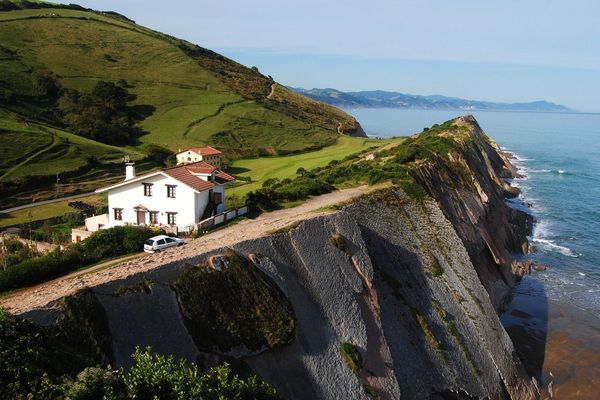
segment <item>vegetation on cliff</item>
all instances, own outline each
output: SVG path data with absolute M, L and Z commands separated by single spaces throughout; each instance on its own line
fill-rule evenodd
M 206 351 L 229 352 L 238 347 L 244 346 L 251 351 L 277 347 L 290 342 L 294 338 L 295 328 L 295 319 L 291 304 L 275 283 L 248 260 L 230 250 L 219 262 L 221 270 L 218 271 L 204 265 L 188 267 L 178 278 L 174 286 L 180 308 L 187 328 L 199 349 Z
M 429 159 L 442 158 L 464 187 L 472 188 L 469 173 L 463 165 L 450 160 L 450 154 L 469 140 L 469 127 L 458 124 L 455 118 L 440 125 L 436 124 L 430 128 L 426 128 L 419 134 L 404 140 L 399 145 L 385 146 L 380 150 L 366 150 L 346 157 L 339 161 L 333 160 L 327 166 L 314 168 L 308 171 L 302 169 L 298 171 L 296 179 L 271 179 L 263 182 L 263 187 L 248 194 L 248 203 L 256 209 L 271 210 L 282 206 L 286 203 L 307 198 L 308 196 L 320 194 L 349 185 L 367 184 L 372 185 L 385 182 L 389 182 L 400 187 L 410 196 L 416 198 L 423 198 L 425 192 L 421 186 L 416 183 L 411 174 L 412 166 Z

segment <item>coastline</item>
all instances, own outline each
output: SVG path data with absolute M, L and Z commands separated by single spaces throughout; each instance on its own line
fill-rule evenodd
M 596 399 L 600 390 L 600 317 L 592 312 L 572 304 L 566 299 L 557 300 L 548 298 L 546 284 L 535 275 L 547 269 L 545 265 L 540 269 L 530 268 L 529 274 L 524 276 L 511 291 L 511 299 L 500 318 L 502 324 L 509 335 L 528 374 L 540 383 L 542 399 Z M 527 168 L 521 163 L 527 160 L 505 149 L 501 149 L 519 173 L 517 179 L 526 179 Z M 529 213 L 535 216 L 530 209 L 530 204 L 526 198 L 507 199 L 507 203 L 512 207 Z M 535 239 L 529 239 L 535 249 Z M 519 187 L 512 179 L 511 185 Z M 551 268 L 560 266 L 552 264 Z M 536 225 L 542 222 L 535 220 Z

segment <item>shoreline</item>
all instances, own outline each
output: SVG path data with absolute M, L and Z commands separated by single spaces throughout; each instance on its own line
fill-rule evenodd
M 578 308 L 568 302 L 548 299 L 542 283 L 533 276 L 526 276 L 512 291 L 513 297 L 506 310 L 499 318 L 514 344 L 515 348 L 529 375 L 536 378 L 542 388 L 542 398 L 565 399 L 595 399 L 600 391 L 600 319 L 592 312 Z
M 511 289 L 511 299 L 500 316 L 500 320 L 511 339 L 516 351 L 528 374 L 537 380 L 541 388 L 541 399 L 596 399 L 600 390 L 600 317 L 590 311 L 578 307 L 565 299 L 549 299 L 545 282 L 536 276 L 538 272 L 530 268 L 528 273 Z M 527 168 L 520 164 L 526 160 L 506 149 L 501 149 L 518 172 L 518 179 L 527 179 Z M 520 209 L 536 217 L 526 198 L 519 197 L 518 201 L 506 199 L 510 207 Z M 528 239 L 534 247 L 535 240 L 533 235 Z M 514 185 L 523 193 L 518 184 Z M 542 223 L 536 219 L 535 225 Z M 514 179 L 509 182 L 513 186 Z

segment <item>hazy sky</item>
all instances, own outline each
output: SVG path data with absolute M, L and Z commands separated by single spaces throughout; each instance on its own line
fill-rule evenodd
M 332 87 L 344 90 L 392 90 L 418 94 L 436 94 L 496 101 L 528 101 L 542 99 L 564 104 L 582 111 L 600 111 L 600 1 L 508 0 L 499 1 L 451 0 L 344 0 L 231 0 L 211 1 L 173 0 L 169 1 L 141 0 L 72 0 L 83 6 L 97 9 L 118 11 L 139 23 L 212 49 L 250 66 L 254 65 L 283 84 L 304 87 Z

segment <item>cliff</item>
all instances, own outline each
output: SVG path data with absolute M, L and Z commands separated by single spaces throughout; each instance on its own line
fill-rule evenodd
M 510 289 L 515 285 L 517 279 L 527 272 L 526 266 L 521 262 L 514 260 L 513 254 L 526 254 L 530 251 L 527 236 L 532 233 L 533 217 L 525 212 L 510 207 L 505 203 L 506 198 L 516 197 L 519 193 L 518 189 L 509 185 L 508 180 L 517 177 L 516 169 L 511 165 L 506 155 L 484 134 L 476 120 L 471 115 L 455 120 L 454 125 L 460 128 L 452 137 L 456 144 L 447 154 L 433 155 L 410 171 L 412 175 L 439 204 L 445 215 L 453 225 L 466 248 L 472 262 L 496 309 L 501 310 L 507 301 Z
M 451 144 L 436 155 L 412 161 L 409 172 L 430 196 L 424 199 L 411 197 L 395 187 L 372 192 L 330 213 L 309 218 L 283 231 L 189 257 L 173 257 L 158 267 L 95 286 L 86 294 L 87 304 L 94 304 L 102 318 L 98 320 L 95 313 L 76 313 L 80 326 L 95 326 L 87 330 L 91 343 L 104 343 L 98 360 L 107 359 L 115 366 L 129 367 L 134 346 L 151 346 L 156 352 L 178 356 L 208 367 L 223 360 L 237 359 L 289 399 L 400 399 L 535 399 L 537 389 L 527 376 L 496 314 L 510 288 L 523 271 L 510 253 L 527 251 L 526 234 L 532 220 L 506 206 L 503 198 L 517 194 L 504 180 L 516 173 L 494 143 L 487 138 L 471 116 L 448 122 L 450 129 L 433 132 Z M 22 314 L 40 325 L 59 325 L 65 318 L 64 300 Z M 77 308 L 75 297 L 69 309 Z

